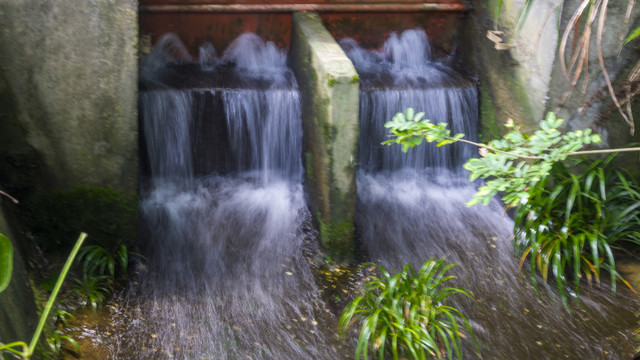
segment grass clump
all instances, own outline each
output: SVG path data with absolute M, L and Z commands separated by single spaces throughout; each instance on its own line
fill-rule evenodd
M 355 355 L 356 360 L 367 359 L 370 350 L 382 360 L 389 356 L 396 360 L 400 358 L 425 359 L 453 358 L 454 352 L 458 359 L 462 358 L 461 345 L 464 328 L 472 335 L 472 330 L 465 316 L 457 309 L 447 304 L 448 297 L 456 293 L 469 296 L 464 289 L 444 286 L 445 282 L 454 277 L 445 273 L 455 265 L 446 263 L 444 259 L 428 259 L 416 273 L 410 264 L 406 265 L 400 273 L 392 275 L 382 266 L 371 264 L 382 275 L 374 277 L 363 286 L 364 295 L 356 298 L 344 309 L 339 322 L 339 332 L 344 338 L 349 327 L 357 322 L 361 324 Z
M 517 207 L 515 218 L 515 248 L 521 256 L 521 267 L 527 259 L 532 281 L 536 283 L 536 270 L 541 274 L 544 281 L 552 277 L 565 305 L 568 300 L 567 293 L 577 297 L 583 276 L 587 278 L 589 284 L 595 281 L 599 286 L 601 270 L 608 272 L 611 278 L 612 290 L 616 291 L 616 279 L 631 287 L 616 270 L 614 252 L 623 242 L 640 246 L 640 186 L 626 173 L 610 165 L 613 155 L 604 160 L 575 160 L 567 165 L 561 162 L 555 164 L 549 175 L 528 190 L 530 196 L 527 202 Z

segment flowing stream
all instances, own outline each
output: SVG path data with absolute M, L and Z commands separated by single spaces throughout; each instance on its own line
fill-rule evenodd
M 350 38 L 340 42 L 361 75 L 360 136 L 360 170 L 357 177 L 358 193 L 357 226 L 360 232 L 362 245 L 371 260 L 397 271 L 407 262 L 419 267 L 427 258 L 446 257 L 448 262 L 460 264 L 452 269 L 457 278 L 451 284 L 469 290 L 475 300 L 458 297 L 453 300 L 469 320 L 475 333 L 483 359 L 630 359 L 633 353 L 632 331 L 636 326 L 637 299 L 620 285 L 617 296 L 613 296 L 605 283 L 601 289 L 582 289 L 582 306 L 567 310 L 549 287 L 541 286 L 541 296 L 537 295 L 519 265 L 510 240 L 513 223 L 496 200 L 488 206 L 477 205 L 468 209 L 465 204 L 474 194 L 476 184 L 470 183 L 461 164 L 476 152 L 474 148 L 458 144 L 444 148 L 422 145 L 403 154 L 398 144 L 390 148 L 379 144 L 387 137 L 383 124 L 409 106 L 426 113 L 425 117 L 435 122 L 447 122 L 453 133 L 462 132 L 473 140 L 477 134 L 478 108 L 475 84 L 457 73 L 448 65 L 449 59 L 433 56 L 425 33 L 420 30 L 409 30 L 399 35 L 393 33 L 380 51 L 365 51 Z M 465 342 L 465 359 L 478 358 L 468 338 Z

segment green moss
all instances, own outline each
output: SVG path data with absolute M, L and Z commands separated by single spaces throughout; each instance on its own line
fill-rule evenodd
M 305 171 L 307 179 L 308 180 L 310 181 L 314 179 L 313 166 L 313 160 L 312 155 L 309 151 L 304 153 L 305 159 Z
M 94 186 L 78 186 L 70 190 L 59 190 L 45 193 L 35 198 L 27 204 L 27 216 L 29 227 L 45 250 L 65 250 L 72 245 L 81 231 L 89 234 L 88 241 L 108 248 L 123 243 L 130 245 L 134 243 L 137 237 L 138 212 L 137 199 L 136 195 L 123 193 L 122 191 Z
M 330 89 L 331 88 L 336 84 L 337 80 L 330 74 L 328 76 L 327 85 Z
M 355 76 L 352 76 L 351 82 L 352 84 L 359 83 L 360 79 L 358 75 L 353 75 Z
M 354 245 L 353 241 L 355 234 L 355 227 L 352 221 L 330 222 L 324 222 L 321 215 L 318 214 L 317 217 L 319 222 L 321 243 L 323 249 L 333 256 L 342 259 L 352 257 L 354 253 Z
M 486 142 L 501 137 L 501 130 L 496 120 L 496 111 L 489 91 L 484 87 L 479 87 L 480 95 L 480 118 L 481 130 L 479 135 L 481 142 Z
M 323 136 L 325 144 L 325 145 L 329 146 L 335 139 L 335 137 L 337 133 L 337 128 L 326 121 L 325 120 L 322 124 Z

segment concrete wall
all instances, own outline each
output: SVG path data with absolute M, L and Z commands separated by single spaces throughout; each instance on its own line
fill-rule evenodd
M 0 0 L 0 119 L 0 188 L 21 200 L 36 192 L 85 184 L 114 187 L 133 194 L 137 187 L 137 2 L 132 0 Z M 19 222 L 0 211 L 0 231 L 10 237 L 16 250 L 13 280 L 9 288 L 0 295 L 0 341 L 7 342 L 17 340 L 29 341 L 37 319 L 33 296 L 29 286 L 23 245 L 9 225 L 17 226 Z
M 324 26 L 316 13 L 295 13 L 293 19 L 292 39 L 290 53 L 291 65 L 297 77 L 302 95 L 302 113 L 304 132 L 304 148 L 307 177 L 313 197 L 312 202 L 320 228 L 322 244 L 327 250 L 340 253 L 348 253 L 353 250 L 355 201 L 356 186 L 355 181 L 355 164 L 357 160 L 359 94 L 359 78 L 351 62 Z
M 0 134 L 11 141 L 0 144 L 0 165 L 4 170 L 0 176 L 0 185 L 11 190 L 23 190 L 17 175 L 7 174 L 15 172 L 27 172 L 36 179 L 30 185 L 41 188 L 69 187 L 78 183 L 112 186 L 133 193 L 137 185 L 137 2 L 132 0 L 99 0 L 87 1 L 65 0 L 0 0 L 0 89 L 4 104 Z

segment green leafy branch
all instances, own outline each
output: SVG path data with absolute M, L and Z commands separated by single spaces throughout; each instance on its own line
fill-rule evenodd
M 497 139 L 485 144 L 464 139 L 464 134 L 459 133 L 452 135 L 445 122 L 436 124 L 424 119 L 424 112 L 416 113 L 411 107 L 404 112 L 397 114 L 384 126 L 390 129 L 391 139 L 384 141 L 386 145 L 401 144 L 404 152 L 413 147 L 421 144 L 423 140 L 430 143 L 435 142 L 438 147 L 458 142 L 470 144 L 479 148 L 480 157 L 469 159 L 463 167 L 471 173 L 469 177 L 471 181 L 481 178 L 485 180 L 485 184 L 481 186 L 471 200 L 467 202 L 467 207 L 479 203 L 488 204 L 495 195 L 502 194 L 502 199 L 507 206 L 514 206 L 526 202 L 530 195 L 528 190 L 540 180 L 549 174 L 554 164 L 571 156 L 628 151 L 640 151 L 640 148 L 589 150 L 580 151 L 585 145 L 602 142 L 600 136 L 592 133 L 590 129 L 574 131 L 563 134 L 559 129 L 565 120 L 557 118 L 554 113 L 549 113 L 545 119 L 540 122 L 540 128 L 529 135 L 522 132 L 510 119 L 505 126 L 511 129 L 502 139 Z

